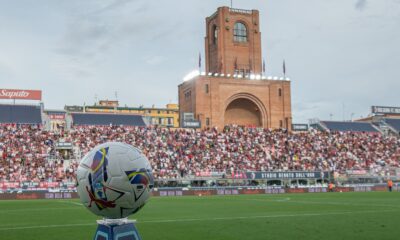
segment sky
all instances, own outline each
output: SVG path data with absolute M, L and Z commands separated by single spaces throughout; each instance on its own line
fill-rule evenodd
M 186 74 L 197 68 L 199 51 L 204 56 L 205 18 L 215 12 L 218 7 L 231 5 L 229 0 L 84 0 L 20 0 L 16 1 L 0 0 L 0 88 L 25 89 L 38 89 L 43 91 L 43 100 L 46 109 L 63 109 L 65 105 L 89 105 L 100 99 L 118 99 L 122 105 L 134 106 L 161 107 L 178 101 L 178 86 Z M 368 116 L 371 105 L 400 106 L 400 0 L 233 0 L 233 8 L 259 9 L 263 52 L 268 76 L 282 76 L 282 63 L 285 59 L 287 76 L 291 78 L 293 123 L 307 123 L 310 119 L 331 120 L 347 120 Z

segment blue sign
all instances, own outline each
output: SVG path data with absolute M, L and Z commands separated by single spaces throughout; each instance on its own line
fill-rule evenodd
M 329 172 L 320 172 L 314 171 L 316 172 L 246 172 L 247 179 L 298 179 L 320 179 L 329 178 Z

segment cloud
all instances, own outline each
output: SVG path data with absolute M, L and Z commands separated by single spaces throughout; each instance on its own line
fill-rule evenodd
M 121 102 L 133 106 L 140 104 L 162 106 L 171 99 L 177 101 L 176 87 L 185 73 L 196 67 L 199 50 L 204 55 L 205 17 L 209 16 L 223 3 L 214 0 L 192 1 L 175 0 L 165 1 L 125 0 L 78 0 L 60 1 L 42 0 L 48 4 L 32 4 L 27 12 L 26 3 L 11 1 L 0 8 L 0 83 L 6 87 L 29 87 L 43 89 L 46 107 L 55 108 L 68 104 L 92 103 L 95 93 L 100 97 L 112 96 L 116 90 Z M 235 1 L 236 8 L 260 9 L 263 57 L 267 62 L 267 75 L 282 74 L 282 58 L 286 60 L 292 83 L 293 122 L 306 122 L 311 118 L 330 119 L 330 113 L 335 120 L 349 119 L 352 112 L 358 116 L 367 114 L 371 105 L 397 105 L 400 82 L 396 64 L 400 61 L 400 49 L 396 40 L 400 39 L 400 15 L 399 0 L 374 1 L 362 0 L 311 1 L 306 5 L 298 4 L 299 0 L 273 1 Z M 56 82 L 67 82 L 61 92 Z M 342 102 L 347 106 L 343 115 Z M 368 14 L 354 14 L 355 11 Z
M 355 9 L 359 10 L 360 11 L 366 10 L 365 9 L 366 7 L 368 2 L 366 1 L 368 0 L 357 0 L 356 4 L 355 5 Z
M 105 52 L 114 46 L 123 41 L 131 38 L 140 31 L 144 31 L 146 24 L 144 17 L 142 22 L 138 22 L 131 16 L 146 15 L 147 9 L 146 5 L 136 3 L 140 1 L 118 0 L 104 6 L 99 6 L 95 4 L 87 6 L 90 10 L 70 14 L 68 23 L 65 34 L 60 43 L 60 47 L 55 52 L 65 55 L 77 56 L 82 57 L 91 58 Z M 126 31 L 134 29 L 137 31 Z M 135 2 L 136 4 L 131 4 Z

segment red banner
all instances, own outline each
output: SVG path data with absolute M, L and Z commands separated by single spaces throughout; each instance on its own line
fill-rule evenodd
M 290 188 L 285 191 L 288 193 L 305 193 L 307 192 L 305 188 Z
M 65 114 L 49 114 L 49 118 L 52 120 L 64 120 L 65 118 Z
M 18 188 L 20 187 L 20 183 L 18 182 L 0 182 L 0 188 Z
M 42 188 L 54 188 L 59 187 L 60 184 L 57 182 L 40 182 L 39 187 Z
M 34 100 L 42 100 L 42 91 L 38 90 L 26 90 L 8 89 L 0 89 L 0 99 L 15 99 Z

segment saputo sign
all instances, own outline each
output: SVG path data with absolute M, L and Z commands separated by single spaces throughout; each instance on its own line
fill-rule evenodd
M 38 90 L 27 90 L 7 89 L 0 89 L 0 99 L 15 99 L 34 100 L 41 100 L 42 98 L 42 91 Z

